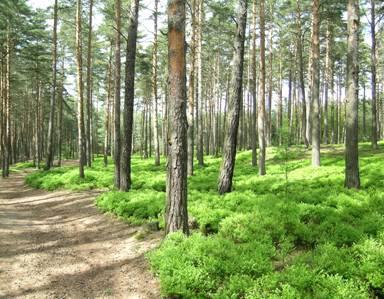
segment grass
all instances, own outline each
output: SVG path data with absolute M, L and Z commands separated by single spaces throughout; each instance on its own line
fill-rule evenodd
M 220 197 L 216 192 L 219 167 L 221 159 L 205 158 L 206 167 L 196 169 L 195 175 L 189 179 L 189 215 L 199 225 L 188 238 L 178 233 L 169 235 L 158 249 L 148 255 L 153 270 L 160 278 L 163 296 L 186 298 L 384 298 L 384 154 L 381 150 L 371 151 L 369 144 L 360 144 L 360 164 L 362 189 L 358 191 L 343 189 L 344 175 L 344 156 L 341 146 L 329 147 L 322 150 L 322 167 L 314 169 L 310 166 L 309 153 L 300 147 L 290 149 L 288 153 L 275 148 L 268 149 L 267 176 L 259 177 L 256 169 L 250 165 L 251 152 L 238 153 L 232 193 Z M 148 221 L 158 221 L 163 225 L 163 209 L 165 197 L 165 166 L 154 167 L 152 160 L 145 160 L 135 157 L 133 161 L 133 190 L 128 193 L 112 191 L 104 193 L 97 199 L 97 205 L 104 211 L 116 214 L 132 223 L 142 223 Z M 61 188 L 74 190 L 94 188 L 112 189 L 113 167 L 103 168 L 101 160 L 96 160 L 93 167 L 86 170 L 85 180 L 78 180 L 78 167 L 66 167 L 30 174 L 26 181 L 32 186 L 51 190 Z

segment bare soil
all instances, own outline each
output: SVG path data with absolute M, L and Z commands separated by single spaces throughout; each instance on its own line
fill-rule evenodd
M 6 179 L 0 179 L 0 298 L 160 298 L 158 282 L 149 271 L 145 253 L 156 246 L 162 237 L 160 232 L 149 234 L 142 240 L 137 240 L 134 235 L 139 228 L 133 228 L 111 216 L 102 214 L 95 208 L 94 199 L 98 195 L 97 191 L 78 192 L 49 192 L 32 189 L 24 184 L 25 173 L 17 173 Z

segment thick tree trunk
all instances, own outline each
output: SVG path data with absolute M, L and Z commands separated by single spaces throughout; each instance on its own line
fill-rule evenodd
M 265 67 L 265 0 L 260 0 L 259 3 L 260 25 L 260 55 L 259 78 L 259 85 L 258 108 L 258 127 L 259 149 L 259 175 L 264 176 L 266 173 L 265 163 L 266 155 L 266 151 L 265 128 L 266 124 L 265 123 Z
M 312 77 L 311 84 L 311 90 L 312 108 L 311 110 L 312 116 L 312 166 L 316 167 L 320 167 L 320 41 L 319 37 L 320 31 L 320 0 L 313 0 L 312 5 L 312 42 L 311 49 L 312 53 L 311 76 Z
M 76 21 L 76 51 L 77 73 L 77 81 L 78 103 L 78 140 L 79 162 L 79 174 L 80 178 L 84 178 L 84 166 L 86 162 L 85 151 L 85 137 L 84 114 L 84 110 L 83 87 L 83 81 L 82 58 L 82 43 L 81 39 L 82 33 L 82 22 L 81 18 L 82 11 L 81 4 L 81 0 L 77 0 Z
M 218 192 L 222 194 L 230 192 L 232 188 L 232 182 L 236 156 L 238 130 L 242 101 L 243 78 L 244 60 L 244 46 L 247 15 L 247 0 L 240 0 L 238 9 L 237 26 L 234 47 L 234 51 L 231 87 L 232 91 L 229 103 L 229 107 L 228 116 L 229 122 L 224 143 L 223 159 L 218 186 Z
M 165 213 L 165 232 L 168 233 L 182 230 L 185 234 L 189 233 L 188 223 L 187 200 L 187 140 L 186 93 L 186 56 L 185 33 L 185 0 L 168 0 L 168 59 L 169 81 L 168 85 L 169 91 L 169 103 L 168 107 L 169 111 L 168 126 L 168 155 L 167 178 L 167 199 Z
M 124 103 L 123 126 L 121 161 L 120 186 L 120 190 L 127 191 L 131 188 L 131 155 L 132 147 L 133 125 L 133 117 L 135 89 L 134 82 L 135 84 L 135 63 L 136 57 L 138 17 L 139 4 L 139 0 L 132 0 L 131 5 L 128 32 L 127 46 L 126 51 L 125 80 L 125 94 Z
M 120 175 L 121 167 L 120 163 L 121 155 L 120 117 L 120 99 L 121 77 L 121 39 L 120 35 L 121 29 L 121 0 L 115 0 L 115 21 L 116 25 L 115 38 L 115 63 L 114 86 L 115 87 L 114 94 L 114 151 L 115 171 L 114 184 L 115 188 L 120 189 Z
M 91 138 L 92 132 L 91 128 L 92 118 L 92 27 L 93 5 L 93 0 L 89 0 L 89 13 L 88 34 L 87 69 L 87 108 L 86 131 L 86 146 L 87 150 L 86 157 L 88 166 L 91 167 L 92 163 L 92 145 Z
M 360 188 L 359 165 L 358 142 L 358 78 L 359 72 L 358 55 L 358 47 L 359 16 L 359 0 L 348 0 L 348 39 L 347 74 L 347 93 L 346 98 L 347 102 L 346 121 L 346 138 L 345 161 L 346 165 L 345 176 L 345 187 L 350 188 Z
M 54 152 L 54 145 L 53 147 L 54 139 L 54 130 L 56 97 L 56 84 L 57 62 L 57 32 L 58 10 L 58 0 L 55 0 L 54 5 L 54 23 L 53 27 L 52 56 L 52 82 L 51 89 L 50 106 L 49 121 L 48 125 L 47 146 L 47 158 L 46 162 L 45 169 L 48 170 L 53 166 Z

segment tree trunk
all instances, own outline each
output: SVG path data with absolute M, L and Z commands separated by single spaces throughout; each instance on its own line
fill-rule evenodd
M 121 39 L 120 35 L 121 29 L 121 0 L 115 0 L 115 20 L 116 24 L 115 41 L 115 67 L 114 82 L 115 86 L 114 105 L 114 151 L 115 171 L 114 184 L 115 188 L 120 189 L 120 175 L 121 167 L 120 163 L 121 155 L 120 117 L 120 99 L 121 77 Z
M 312 42 L 311 49 L 312 53 L 311 74 L 312 79 L 311 82 L 311 96 L 312 108 L 311 110 L 312 116 L 312 166 L 316 167 L 320 166 L 320 103 L 320 42 L 319 38 L 320 30 L 320 0 L 313 0 L 312 5 Z
M 65 75 L 64 74 L 65 70 L 64 65 L 64 51 L 63 51 L 62 72 L 62 79 L 60 83 L 59 97 L 58 126 L 58 154 L 58 165 L 60 168 L 62 161 L 62 149 L 63 129 L 63 104 L 64 98 L 63 100 L 64 82 Z
M 362 133 L 364 142 L 365 140 L 367 135 L 366 130 L 366 98 L 366 86 L 364 81 L 363 86 L 363 117 L 362 121 L 363 129 L 362 127 L 363 135 Z
M 256 86 L 256 79 L 257 81 L 256 74 L 256 29 L 257 7 L 257 0 L 253 0 L 252 21 L 252 43 L 251 66 L 251 81 L 250 83 L 252 99 L 252 119 L 251 123 L 252 127 L 251 130 L 252 138 L 251 136 L 252 158 L 252 166 L 257 166 L 257 109 Z
M 155 165 L 158 166 L 160 165 L 160 155 L 159 132 L 158 109 L 158 93 L 157 80 L 158 58 L 158 33 L 157 35 L 158 27 L 158 4 L 159 0 L 155 0 L 154 23 L 154 38 L 152 58 L 152 95 L 154 108 L 153 111 L 153 131 L 154 139 L 155 161 Z
M 348 39 L 347 74 L 347 93 L 346 98 L 347 102 L 346 121 L 346 138 L 345 161 L 346 165 L 345 176 L 345 187 L 350 188 L 360 188 L 359 165 L 358 142 L 358 88 L 359 90 L 358 81 L 359 70 L 358 57 L 358 42 L 359 20 L 359 0 L 348 0 Z
M 279 68 L 279 90 L 278 105 L 277 110 L 278 108 L 277 115 L 277 124 L 279 139 L 279 144 L 281 147 L 283 139 L 282 137 L 283 131 L 282 133 L 283 125 L 283 64 L 282 49 L 280 49 Z
M 132 0 L 131 5 L 128 32 L 127 46 L 126 51 L 125 80 L 125 93 L 124 104 L 122 145 L 121 160 L 120 187 L 120 191 L 128 191 L 131 187 L 131 156 L 132 146 L 133 124 L 133 117 L 135 89 L 134 82 L 135 84 L 135 61 L 136 57 L 138 17 L 139 4 L 139 0 Z
M 197 157 L 198 163 L 200 167 L 204 166 L 203 138 L 204 134 L 203 133 L 203 123 L 202 110 L 203 106 L 202 85 L 202 48 L 203 14 L 203 0 L 198 0 L 197 11 L 197 82 L 196 105 L 196 125 L 197 147 Z
M 108 157 L 110 154 L 110 142 L 111 116 L 110 118 L 111 110 L 111 105 L 112 83 L 112 45 L 111 43 L 109 58 L 108 66 L 107 85 L 107 97 L 104 102 L 105 113 L 104 118 L 105 116 L 104 123 L 105 132 L 104 139 L 104 167 L 107 167 L 108 163 Z
M 79 174 L 80 178 L 84 178 L 84 166 L 86 162 L 85 151 L 85 137 L 84 114 L 83 84 L 82 58 L 82 43 L 81 39 L 82 33 L 82 22 L 81 18 L 82 11 L 81 4 L 81 0 L 77 0 L 76 23 L 76 51 L 77 73 L 77 80 L 78 102 L 78 132 L 79 170 Z
M 237 143 L 237 139 L 242 100 L 243 79 L 244 59 L 244 46 L 247 15 L 247 0 L 240 0 L 238 9 L 237 26 L 234 47 L 235 50 L 232 63 L 233 64 L 231 88 L 232 88 L 228 109 L 228 116 L 229 122 L 224 143 L 223 160 L 219 179 L 218 188 L 219 195 L 220 194 L 231 192 L 233 175 L 235 164 Z
M 189 83 L 189 87 L 188 110 L 188 133 L 187 131 L 188 139 L 188 175 L 192 177 L 194 170 L 194 126 L 195 92 L 196 54 L 196 35 L 197 31 L 196 20 L 196 10 L 197 4 L 196 6 L 198 0 L 192 0 L 192 4 L 191 17 L 192 24 L 191 51 L 191 61 Z
M 269 36 L 269 59 L 268 84 L 268 99 L 266 120 L 267 120 L 265 126 L 266 124 L 265 130 L 266 128 L 266 143 L 269 147 L 272 143 L 272 106 L 273 84 L 273 58 L 274 60 L 273 53 L 273 28 L 272 24 L 270 29 Z M 273 14 L 273 12 L 271 9 L 271 13 Z
M 371 30 L 371 42 L 372 40 L 371 49 L 371 83 L 372 101 L 371 106 L 372 104 L 372 126 L 371 141 L 373 149 L 377 149 L 378 147 L 377 140 L 378 142 L 378 137 L 377 130 L 378 132 L 377 107 L 377 76 L 376 67 L 377 63 L 376 42 L 376 17 L 375 4 L 375 0 L 370 0 L 371 6 L 371 18 L 370 22 Z
M 260 0 L 259 3 L 260 25 L 260 56 L 259 79 L 259 85 L 258 108 L 258 126 L 259 148 L 259 175 L 264 176 L 266 173 L 265 163 L 266 155 L 265 125 L 265 0 Z
M 34 163 L 37 170 L 40 168 L 40 136 L 40 113 L 41 93 L 41 82 L 38 81 L 37 84 L 36 106 L 36 113 L 35 118 L 36 116 L 35 123 L 36 121 L 35 128 L 35 159 Z
M 187 200 L 187 140 L 186 93 L 186 57 L 185 34 L 185 0 L 169 0 L 168 3 L 168 66 L 169 80 L 168 87 L 169 89 L 168 148 L 167 185 L 167 199 L 165 213 L 165 230 L 166 234 L 177 231 L 182 230 L 185 234 L 189 233 L 188 223 Z
M 332 74 L 331 75 L 332 69 L 331 70 L 332 61 L 331 63 L 332 39 L 333 37 L 331 31 L 329 20 L 327 22 L 326 44 L 326 55 L 325 70 L 324 91 L 324 118 L 323 116 L 324 122 L 324 143 L 327 144 L 329 143 L 328 124 L 328 107 L 329 91 L 329 87 Z
M 307 111 L 306 94 L 305 90 L 304 69 L 303 51 L 302 38 L 302 28 L 301 13 L 300 0 L 297 0 L 297 10 L 296 14 L 297 22 L 297 53 L 299 61 L 299 67 L 300 89 L 301 98 L 302 114 L 302 136 L 304 143 L 307 149 L 309 146 L 309 142 L 307 132 Z
M 93 0 L 89 0 L 89 13 L 88 34 L 87 69 L 87 110 L 86 133 L 86 146 L 87 150 L 86 157 L 88 166 L 91 167 L 92 163 L 92 145 L 91 138 L 92 130 L 91 132 L 92 112 L 92 22 L 93 4 Z
M 56 98 L 56 83 L 57 61 L 57 32 L 58 10 L 58 0 L 55 0 L 54 5 L 54 23 L 53 27 L 52 56 L 52 82 L 51 89 L 50 106 L 49 121 L 48 125 L 47 146 L 47 159 L 46 163 L 45 170 L 49 170 L 53 165 L 54 153 L 54 149 L 53 145 L 54 141 L 54 122 Z

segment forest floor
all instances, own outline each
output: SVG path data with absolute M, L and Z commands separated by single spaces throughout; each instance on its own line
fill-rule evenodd
M 10 178 L 0 180 L 0 298 L 159 298 L 159 284 L 150 272 L 144 254 L 158 244 L 161 238 L 160 233 L 152 233 L 139 241 L 135 236 L 138 228 L 130 227 L 126 224 L 107 214 L 101 214 L 94 205 L 94 198 L 98 195 L 98 191 L 67 192 L 67 191 L 51 192 L 36 190 L 25 185 L 25 171 L 10 174 Z

